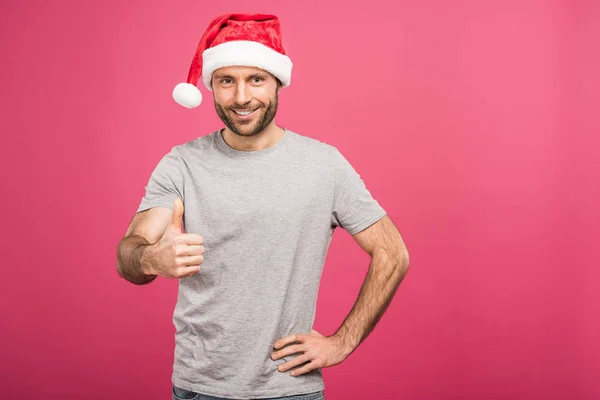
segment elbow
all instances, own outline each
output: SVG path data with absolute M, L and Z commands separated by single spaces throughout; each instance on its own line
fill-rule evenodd
M 124 276 L 121 268 L 119 262 L 117 262 L 116 267 L 116 271 L 119 277 L 124 278 Z
M 399 274 L 404 275 L 407 271 L 409 267 L 410 261 L 409 254 L 405 247 L 399 246 L 401 247 L 389 248 L 386 250 L 375 251 L 371 257 L 376 258 L 379 260 L 378 264 L 384 266 L 389 270 Z
M 395 266 L 402 274 L 403 275 L 408 271 L 410 263 L 410 257 L 408 252 L 406 248 L 402 247 L 394 259 L 395 259 L 395 263 L 394 264 Z
M 125 279 L 126 277 L 122 268 L 123 262 L 122 246 L 123 240 L 121 240 L 117 246 L 116 251 L 116 271 L 118 274 L 118 276 Z

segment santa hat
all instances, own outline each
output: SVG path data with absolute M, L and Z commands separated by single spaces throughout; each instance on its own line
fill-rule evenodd
M 291 79 L 292 62 L 286 54 L 282 44 L 279 19 L 275 16 L 263 14 L 224 14 L 213 19 L 200 40 L 191 64 L 186 83 L 178 83 L 173 92 L 173 97 L 177 103 L 188 108 L 194 108 L 200 105 L 203 97 L 197 86 L 201 74 L 207 90 L 212 91 L 211 83 L 212 73 L 219 68 L 230 66 L 249 66 L 261 68 L 271 73 L 281 81 L 283 87 L 289 86 Z

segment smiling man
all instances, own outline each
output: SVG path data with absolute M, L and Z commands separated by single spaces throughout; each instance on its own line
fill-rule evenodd
M 226 67 L 220 69 L 213 74 L 213 89 L 215 106 L 217 113 L 228 129 L 239 136 L 254 136 L 264 131 L 274 120 L 278 104 L 279 80 L 275 88 L 273 84 L 276 79 L 271 74 L 254 67 Z M 248 81 L 249 85 L 235 85 L 239 81 Z M 235 105 L 227 109 L 227 105 L 232 103 Z
M 252 67 L 232 66 L 219 69 L 213 73 L 212 88 L 214 95 L 214 102 L 217 113 L 227 128 L 224 133 L 227 142 L 234 147 L 246 146 L 246 150 L 255 150 L 259 148 L 269 147 L 280 139 L 284 131 L 275 125 L 274 120 L 278 105 L 278 95 L 281 84 L 279 80 L 271 74 L 258 68 Z M 249 141 L 242 138 L 260 136 L 265 137 L 272 136 L 270 143 L 263 143 L 259 147 L 254 139 Z M 279 135 L 268 135 L 267 128 L 278 128 Z M 255 148 L 247 148 L 248 144 Z
M 176 102 L 189 108 L 197 107 L 203 99 L 196 85 L 201 75 L 206 88 L 213 92 L 214 108 L 226 127 L 171 148 L 153 171 L 137 211 L 117 249 L 117 270 L 122 277 L 138 285 L 150 283 L 158 276 L 179 279 L 178 299 L 172 321 L 176 327 L 172 399 L 201 399 L 203 394 L 213 399 L 324 399 L 322 368 L 334 366 L 346 359 L 371 332 L 388 306 L 409 265 L 408 253 L 400 234 L 380 204 L 371 196 L 359 174 L 335 147 L 276 125 L 279 91 L 290 85 L 292 64 L 283 49 L 278 18 L 271 15 L 226 14 L 213 19 L 200 41 L 186 83 L 178 84 L 173 94 Z M 333 232 L 338 227 L 344 228 L 371 257 L 369 270 L 353 308 L 335 333 L 326 337 L 312 329 L 321 274 Z

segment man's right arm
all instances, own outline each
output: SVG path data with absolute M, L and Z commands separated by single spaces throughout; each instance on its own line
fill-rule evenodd
M 151 266 L 147 261 L 147 257 L 155 244 L 160 240 L 165 231 L 173 214 L 172 210 L 166 207 L 155 207 L 141 212 L 136 213 L 132 220 L 124 237 L 119 243 L 117 247 L 117 270 L 120 276 L 132 283 L 139 285 L 147 284 L 153 281 L 158 275 L 152 274 Z

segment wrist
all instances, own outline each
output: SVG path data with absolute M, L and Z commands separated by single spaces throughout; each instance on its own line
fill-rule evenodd
M 355 350 L 356 346 L 354 346 L 349 342 L 348 338 L 338 333 L 337 333 L 333 335 L 332 336 L 337 343 L 339 348 L 345 357 L 347 357 Z

